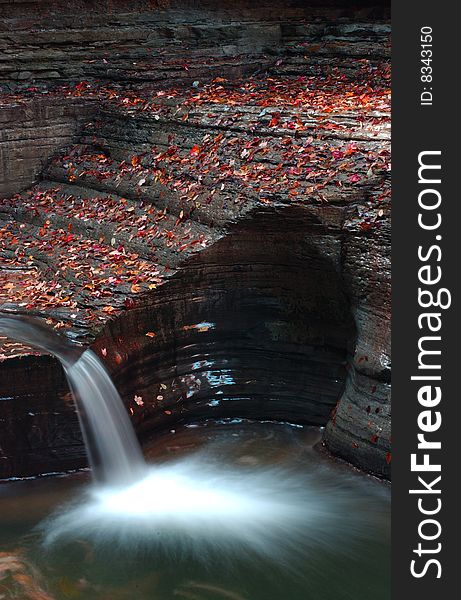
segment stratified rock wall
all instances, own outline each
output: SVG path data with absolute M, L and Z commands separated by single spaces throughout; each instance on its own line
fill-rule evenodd
M 8 11 L 0 21 L 1 122 L 0 231 L 3 265 L 0 275 L 1 311 L 34 313 L 77 342 L 94 348 L 110 369 L 140 435 L 147 436 L 153 429 L 200 418 L 255 418 L 326 424 L 325 443 L 331 451 L 360 467 L 387 478 L 390 474 L 390 416 L 389 45 L 386 7 L 363 1 L 354 10 L 345 2 L 311 2 L 261 3 L 165 2 L 9 2 L 0 2 Z M 82 466 L 85 460 L 78 425 L 58 361 L 6 341 L 2 350 L 0 477 L 34 474 Z M 16 386 L 17 375 L 26 368 L 28 379 Z
M 324 425 L 344 387 L 347 360 L 354 346 L 355 328 L 348 300 L 344 292 L 340 271 L 341 245 L 338 232 L 327 232 L 315 213 L 296 207 L 276 210 L 259 210 L 234 227 L 218 242 L 190 259 L 150 300 L 148 305 L 129 311 L 118 320 L 109 324 L 94 346 L 100 356 L 105 355 L 118 386 L 134 413 L 135 420 L 143 431 L 150 431 L 153 426 L 201 417 L 218 418 L 222 417 L 268 419 Z M 137 405 L 136 398 L 142 398 L 142 405 Z
M 310 54 L 315 61 L 344 57 L 389 57 L 388 34 L 389 3 L 363 0 L 351 3 L 346 0 L 284 0 L 280 1 L 262 0 L 256 4 L 251 0 L 234 0 L 228 3 L 217 0 L 108 0 L 83 0 L 71 2 L 64 0 L 0 0 L 0 83 L 12 91 L 46 83 L 50 85 L 93 79 L 103 81 L 172 83 L 228 74 L 240 75 L 270 65 L 286 44 L 303 43 L 298 49 L 308 61 Z
M 5 196 L 25 189 L 33 183 L 45 165 L 48 158 L 61 148 L 76 140 L 76 136 L 80 132 L 82 121 L 87 118 L 94 110 L 90 103 L 83 103 L 75 98 L 62 99 L 51 101 L 45 97 L 26 101 L 18 100 L 0 108 L 0 193 Z
M 64 374 L 58 362 L 50 356 L 31 354 L 10 359 L 1 369 L 0 388 L 1 407 L 0 416 L 1 439 L 0 444 L 0 478 L 29 476 L 46 473 L 60 472 L 86 465 L 86 457 L 74 404 L 68 389 Z
M 343 268 L 349 296 L 352 302 L 357 334 L 355 353 L 349 368 L 349 374 L 344 392 L 326 428 L 325 443 L 331 451 L 358 466 L 367 465 L 367 469 L 382 476 L 390 478 L 391 448 L 391 365 L 390 352 L 391 344 L 390 333 L 391 295 L 390 276 L 391 240 L 389 219 L 381 223 L 379 231 L 373 231 L 366 235 L 356 229 L 353 222 L 345 222 L 346 233 Z

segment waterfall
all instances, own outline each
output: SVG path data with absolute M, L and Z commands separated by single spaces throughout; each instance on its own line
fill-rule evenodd
M 41 527 L 45 545 L 50 547 L 62 540 L 88 539 L 96 543 L 143 552 L 151 545 L 170 556 L 172 561 L 188 553 L 206 562 L 210 555 L 235 557 L 247 552 L 280 562 L 285 556 L 289 567 L 293 550 L 316 538 L 325 539 L 325 528 L 329 531 L 325 543 L 339 532 L 343 522 L 351 523 L 353 509 L 344 504 L 346 495 L 341 492 L 334 494 L 326 490 L 316 469 L 300 477 L 299 473 L 281 465 L 251 467 L 239 466 L 226 460 L 219 449 L 212 446 L 185 458 L 150 465 L 146 464 L 124 405 L 103 364 L 91 350 L 83 350 L 36 318 L 0 315 L 0 333 L 54 355 L 61 361 L 75 401 L 96 485 L 44 521 Z M 348 520 L 341 519 L 341 514 L 348 514 Z
M 84 351 L 71 343 L 53 330 L 47 327 L 38 319 L 5 315 L 0 315 L 0 333 L 13 339 L 54 355 L 61 361 L 75 402 L 92 471 L 96 481 L 112 485 L 128 483 L 140 478 L 145 470 L 145 464 L 141 449 L 123 403 L 106 369 L 95 353 L 88 349 Z

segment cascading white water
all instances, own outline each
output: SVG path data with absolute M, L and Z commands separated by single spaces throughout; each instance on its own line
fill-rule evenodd
M 139 479 L 146 472 L 146 466 L 141 449 L 122 401 L 107 371 L 96 355 L 90 350 L 86 350 L 75 363 L 64 367 L 70 388 L 78 406 L 82 407 L 83 411 L 81 417 L 87 450 L 95 478 L 108 484 L 122 484 Z
M 318 473 L 301 480 L 298 475 L 280 467 L 240 469 L 216 459 L 212 453 L 203 452 L 187 459 L 165 464 L 147 466 L 122 401 L 102 363 L 92 351 L 79 349 L 35 318 L 0 315 L 0 333 L 55 355 L 62 363 L 75 399 L 96 484 L 74 504 L 65 508 L 44 523 L 44 542 L 50 544 L 60 541 L 85 537 L 97 542 L 132 548 L 151 544 L 175 555 L 179 551 L 190 551 L 197 558 L 208 556 L 210 551 L 240 555 L 244 550 L 280 560 L 285 551 L 290 551 L 315 538 L 317 543 L 329 532 L 330 537 L 338 534 L 344 525 L 341 513 L 349 512 L 347 526 L 351 527 L 353 509 L 345 506 L 347 495 L 342 492 L 334 496 L 316 483 Z
M 71 345 L 67 340 L 42 324 L 38 319 L 3 315 L 0 318 L 0 332 L 11 338 L 55 355 L 62 363 L 78 412 L 89 460 L 95 480 L 112 485 L 131 482 L 140 478 L 146 472 L 146 465 L 140 447 L 120 396 L 103 364 L 91 350 L 84 351 Z

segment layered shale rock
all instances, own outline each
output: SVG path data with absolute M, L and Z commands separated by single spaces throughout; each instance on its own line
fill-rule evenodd
M 235 74 L 266 66 L 285 42 L 301 40 L 305 43 L 305 54 L 310 54 L 311 47 L 324 58 L 330 56 L 353 56 L 358 58 L 380 54 L 388 56 L 388 30 L 379 21 L 376 26 L 370 19 L 384 19 L 388 11 L 386 7 L 362 0 L 350 7 L 350 2 L 343 0 L 318 1 L 286 0 L 282 2 L 241 0 L 222 2 L 218 0 L 105 0 L 84 0 L 70 3 L 64 0 L 30 0 L 22 2 L 0 0 L 2 15 L 0 23 L 0 80 L 7 85 L 70 81 L 93 78 L 110 81 L 172 81 L 202 77 L 215 73 L 221 75 L 227 70 Z M 345 23 L 347 31 L 340 26 Z
M 185 8 L 157 6 L 123 12 L 97 13 L 96 4 L 76 22 L 66 10 L 53 37 L 53 3 L 28 26 L 19 2 L 2 23 L 3 31 L 22 30 L 0 68 L 6 85 L 0 114 L 9 115 L 5 149 L 14 147 L 24 159 L 16 181 L 13 175 L 17 157 L 3 153 L 3 197 L 0 214 L 3 267 L 0 275 L 1 311 L 37 315 L 82 346 L 91 345 L 108 366 L 142 437 L 156 429 L 207 418 L 257 418 L 326 425 L 325 443 L 332 452 L 369 471 L 388 477 L 390 472 L 389 245 L 389 27 L 380 8 L 365 6 L 352 17 L 340 1 L 327 8 L 292 2 L 283 13 L 243 2 L 219 11 L 210 2 Z M 5 339 L 3 344 L 0 418 L 2 426 L 0 476 L 27 475 L 82 466 L 84 459 L 78 426 L 58 362 Z M 21 149 L 19 140 L 30 140 L 31 158 Z M 54 64 L 56 80 L 49 73 Z
M 45 165 L 48 158 L 61 148 L 76 140 L 83 122 L 94 112 L 90 103 L 83 103 L 77 98 L 57 98 L 50 100 L 45 96 L 26 100 L 22 98 L 10 99 L 0 110 L 0 187 L 3 195 L 10 194 L 28 187 L 32 184 Z

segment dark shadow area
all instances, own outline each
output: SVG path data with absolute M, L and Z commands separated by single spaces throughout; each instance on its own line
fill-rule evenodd
M 118 388 L 133 410 L 139 431 L 145 433 L 157 427 L 169 427 L 176 422 L 212 418 L 255 418 L 324 425 L 342 392 L 347 374 L 346 363 L 354 349 L 355 331 L 354 321 L 338 270 L 340 253 L 339 238 L 324 235 L 323 227 L 309 212 L 299 208 L 260 212 L 237 227 L 226 237 L 188 262 L 155 296 L 155 303 L 142 309 L 131 311 L 109 326 L 98 346 L 113 344 L 122 358 L 120 366 L 114 365 L 113 375 Z M 132 404 L 135 395 L 141 404 Z

